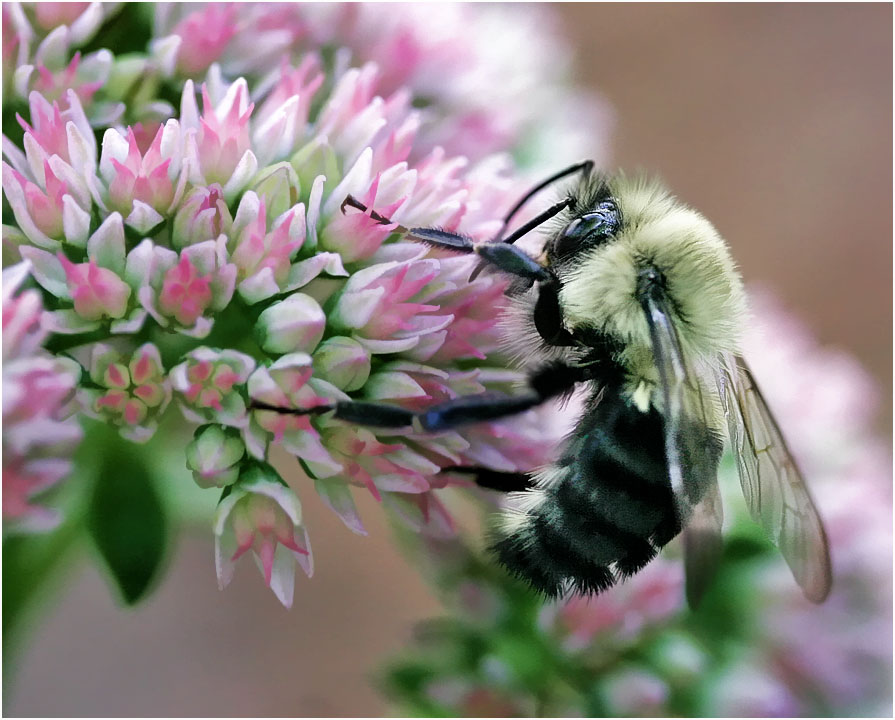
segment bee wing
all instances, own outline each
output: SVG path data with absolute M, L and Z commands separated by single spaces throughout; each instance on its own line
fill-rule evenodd
M 707 589 L 719 565 L 722 552 L 722 540 L 721 531 L 723 520 L 723 508 L 718 483 L 714 482 L 707 487 L 702 500 L 694 507 L 688 523 L 683 532 L 683 539 L 686 581 L 686 595 L 688 603 L 691 608 L 697 607 L 702 596 Z
M 745 361 L 739 356 L 724 357 L 717 373 L 723 408 L 728 421 L 731 444 L 738 467 L 743 492 L 752 518 L 762 526 L 779 549 L 807 598 L 814 602 L 822 602 L 830 591 L 832 576 L 827 538 L 821 521 L 804 480 L 776 422 Z
M 671 488 L 684 531 L 685 560 L 688 602 L 695 607 L 715 572 L 721 555 L 721 529 L 723 513 L 717 481 L 717 470 L 722 446 L 708 422 L 709 410 L 697 376 L 688 366 L 681 349 L 667 297 L 660 287 L 650 284 L 640 296 L 646 314 L 664 402 L 665 451 Z

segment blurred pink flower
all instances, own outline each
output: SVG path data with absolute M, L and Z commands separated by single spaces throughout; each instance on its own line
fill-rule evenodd
M 307 68 L 309 54 L 326 47 L 338 47 L 335 75 L 351 76 L 357 70 L 345 70 L 350 50 L 352 64 L 358 67 L 372 61 L 379 70 L 375 88 L 385 105 L 413 95 L 423 104 L 422 120 L 411 123 L 420 134 L 414 148 L 419 159 L 437 145 L 476 161 L 526 141 L 527 152 L 554 165 L 576 160 L 584 147 L 602 161 L 612 116 L 606 101 L 576 92 L 564 79 L 570 76 L 571 54 L 555 16 L 547 8 L 531 5 L 521 14 L 509 6 L 419 5 L 401 2 L 386 13 L 377 5 L 341 3 L 296 4 L 258 3 L 231 14 L 215 5 L 202 6 L 159 3 L 156 10 L 155 56 L 168 73 L 182 72 L 194 76 L 216 61 L 225 76 L 256 75 L 268 82 L 289 82 L 291 94 L 299 98 L 293 111 L 300 119 L 321 77 Z M 354 88 L 356 104 L 344 106 L 352 115 L 368 104 L 370 83 L 362 71 Z M 184 28 L 202 26 L 205 43 L 185 42 Z M 412 149 L 397 133 L 388 140 L 400 156 Z M 301 69 L 293 79 L 283 58 L 289 58 Z M 341 122 L 330 114 L 322 127 Z M 554 113 L 556 107 L 569 108 L 567 113 Z
M 854 359 L 845 353 L 819 347 L 806 328 L 782 310 L 778 301 L 767 293 L 755 292 L 752 305 L 757 320 L 746 340 L 746 352 L 755 374 L 804 471 L 827 529 L 833 562 L 834 581 L 831 596 L 820 607 L 807 603 L 789 580 L 782 562 L 766 570 L 761 580 L 768 602 L 762 621 L 763 662 L 799 699 L 800 714 L 813 711 L 804 699 L 814 693 L 831 708 L 870 715 L 891 714 L 892 630 L 892 462 L 889 448 L 878 438 L 874 425 L 880 400 L 871 379 Z
M 39 293 L 32 289 L 21 290 L 30 270 L 25 262 L 3 270 L 3 525 L 6 532 L 45 531 L 55 526 L 61 518 L 57 512 L 40 504 L 39 495 L 68 476 L 72 469 L 70 456 L 82 436 L 80 427 L 67 408 L 80 376 L 80 368 L 70 360 L 52 357 L 40 347 L 47 334 L 39 325 L 43 308 Z
M 172 34 L 180 38 L 181 44 L 177 67 L 180 72 L 192 76 L 207 69 L 214 61 L 219 59 L 222 52 L 230 40 L 237 32 L 236 24 L 237 6 L 223 3 L 210 3 L 183 18 L 172 30 Z
M 659 557 L 636 575 L 613 590 L 593 597 L 573 596 L 558 606 L 547 606 L 545 613 L 555 614 L 558 627 L 566 636 L 563 646 L 570 651 L 585 650 L 610 643 L 617 646 L 636 642 L 644 629 L 658 625 L 671 618 L 683 609 L 683 573 L 679 563 Z
M 37 91 L 50 101 L 59 100 L 64 109 L 70 105 L 69 91 L 78 97 L 96 124 L 112 123 L 123 113 L 124 105 L 119 102 L 94 102 L 95 93 L 110 79 L 114 59 L 112 53 L 103 49 L 82 56 L 76 49 L 92 39 L 104 21 L 117 10 L 119 3 L 24 3 L 13 2 L 4 4 L 3 18 L 4 72 L 4 95 L 27 99 L 32 91 Z

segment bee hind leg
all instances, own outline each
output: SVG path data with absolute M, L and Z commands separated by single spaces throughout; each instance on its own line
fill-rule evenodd
M 441 473 L 453 473 L 471 476 L 476 485 L 482 488 L 504 493 L 526 491 L 534 486 L 533 480 L 530 474 L 522 472 L 505 472 L 483 467 L 467 466 L 453 466 L 442 468 Z

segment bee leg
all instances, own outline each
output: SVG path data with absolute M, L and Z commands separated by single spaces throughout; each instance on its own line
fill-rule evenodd
M 530 375 L 528 380 L 529 388 L 527 392 L 510 396 L 496 393 L 486 393 L 460 397 L 440 403 L 418 413 L 392 405 L 359 401 L 339 401 L 306 409 L 277 407 L 258 401 L 252 401 L 250 408 L 256 410 L 266 410 L 295 415 L 316 415 L 332 412 L 335 418 L 356 424 L 375 427 L 395 429 L 413 427 L 416 423 L 425 431 L 441 431 L 472 423 L 494 420 L 526 411 L 550 399 L 570 392 L 576 383 L 587 380 L 589 376 L 586 369 L 567 365 L 559 362 L 547 365 Z
M 504 493 L 524 491 L 533 487 L 533 481 L 530 474 L 519 472 L 504 472 L 482 467 L 458 466 L 442 468 L 441 473 L 453 473 L 473 476 L 473 480 L 479 487 Z
M 255 400 L 251 400 L 248 409 L 271 411 L 281 414 L 296 415 L 319 415 L 333 412 L 336 418 L 357 424 L 374 427 L 397 429 L 412 426 L 416 414 L 412 411 L 392 405 L 354 401 L 339 401 L 333 404 L 326 404 L 308 408 L 292 408 L 276 406 Z
M 528 392 L 510 396 L 487 393 L 461 397 L 438 404 L 421 412 L 419 416 L 420 423 L 424 429 L 434 431 L 450 429 L 464 424 L 494 420 L 528 410 L 549 400 L 570 393 L 577 383 L 590 379 L 589 371 L 585 368 L 576 367 L 560 362 L 547 364 L 528 376 Z
M 525 278 L 542 282 L 549 282 L 555 279 L 552 273 L 544 268 L 523 251 L 515 247 L 513 243 L 567 208 L 575 204 L 574 198 L 568 197 L 551 206 L 507 237 L 500 240 L 475 245 L 474 250 L 482 259 L 470 276 L 470 281 L 474 280 L 486 266 L 490 263 L 507 272 Z M 521 272 L 522 267 L 530 272 Z M 531 271 L 537 268 L 536 272 Z
M 412 228 L 407 231 L 406 237 L 422 242 L 435 248 L 468 254 L 477 254 L 482 260 L 481 266 L 491 265 L 509 274 L 532 281 L 547 281 L 552 278 L 552 274 L 524 251 L 510 244 L 489 242 L 477 243 L 467 236 L 435 228 Z M 470 279 L 475 279 L 476 272 Z M 540 220 L 537 225 L 544 221 Z
M 477 254 L 482 258 L 483 264 L 490 264 L 507 273 L 531 281 L 549 281 L 553 275 L 535 260 L 523 251 L 512 246 L 512 242 L 563 210 L 572 201 L 567 199 L 553 206 L 533 220 L 517 230 L 511 237 L 501 242 L 491 243 L 477 243 L 471 238 L 462 234 L 436 228 L 406 228 L 397 224 L 395 231 L 405 234 L 405 237 L 422 242 L 434 248 L 467 254 Z M 342 212 L 347 206 L 370 213 L 370 217 L 381 224 L 393 224 L 390 219 L 370 209 L 363 203 L 349 194 L 341 205 Z M 472 279 L 479 273 L 474 272 Z

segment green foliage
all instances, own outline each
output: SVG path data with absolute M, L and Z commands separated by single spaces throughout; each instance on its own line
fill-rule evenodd
M 106 442 L 101 445 L 97 478 L 87 512 L 86 523 L 89 534 L 101 556 L 124 602 L 131 606 L 146 596 L 158 576 L 167 545 L 168 525 L 161 499 L 150 474 L 139 456 L 135 457 L 133 446 L 122 441 L 113 430 Z

